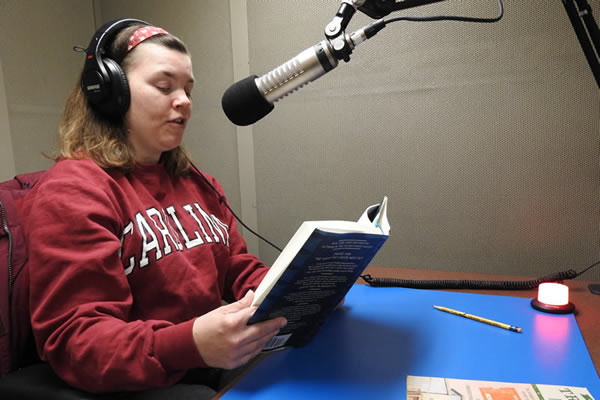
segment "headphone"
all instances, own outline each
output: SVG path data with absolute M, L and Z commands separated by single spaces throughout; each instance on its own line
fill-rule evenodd
M 112 43 L 116 35 L 122 30 L 131 25 L 136 24 L 151 25 L 144 21 L 136 19 L 118 19 L 102 25 L 93 36 L 86 50 L 86 58 L 81 78 L 81 87 L 91 108 L 111 121 L 120 121 L 128 109 L 130 102 L 130 94 L 129 85 L 125 74 L 120 65 L 112 59 L 104 56 L 108 53 L 107 49 Z

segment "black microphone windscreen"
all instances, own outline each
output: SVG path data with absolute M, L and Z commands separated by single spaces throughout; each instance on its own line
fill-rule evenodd
M 235 124 L 241 126 L 246 126 L 252 124 L 265 116 L 275 107 L 264 98 L 258 89 L 255 83 L 256 75 L 253 75 L 235 83 L 228 88 L 223 95 L 222 100 L 222 107 L 227 117 Z

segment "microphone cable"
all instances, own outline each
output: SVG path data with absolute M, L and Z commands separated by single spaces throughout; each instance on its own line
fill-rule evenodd
M 398 287 L 424 289 L 468 289 L 491 290 L 527 290 L 536 288 L 540 283 L 549 282 L 560 282 L 564 280 L 573 279 L 579 276 L 600 263 L 600 261 L 598 261 L 579 272 L 572 269 L 543 276 L 537 279 L 521 281 L 499 281 L 477 280 L 408 280 L 396 278 L 382 278 L 372 277 L 370 274 L 360 275 L 370 286 L 377 287 Z
M 191 166 L 203 179 L 212 189 L 217 195 L 219 199 L 225 206 L 229 211 L 242 226 L 254 235 L 268 244 L 280 252 L 282 251 L 282 249 L 249 227 L 243 221 L 233 210 L 229 205 L 225 198 L 221 194 L 215 187 L 199 169 L 189 160 L 188 160 Z
M 399 21 L 420 22 L 447 21 L 471 22 L 478 23 L 491 23 L 499 21 L 503 17 L 504 11 L 502 0 L 498 0 L 498 15 L 493 18 L 480 18 L 476 17 L 456 16 L 443 16 L 415 17 L 394 17 L 384 21 L 386 23 Z

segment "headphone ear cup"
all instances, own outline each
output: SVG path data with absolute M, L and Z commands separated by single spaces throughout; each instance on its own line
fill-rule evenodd
M 107 82 L 110 87 L 108 95 L 104 100 L 95 105 L 96 110 L 103 115 L 111 119 L 116 120 L 122 118 L 129 108 L 130 100 L 130 91 L 128 81 L 124 72 L 118 63 L 111 59 L 102 59 L 107 73 L 109 82 Z

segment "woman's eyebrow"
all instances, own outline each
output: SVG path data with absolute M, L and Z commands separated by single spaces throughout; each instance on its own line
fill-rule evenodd
M 172 79 L 176 79 L 176 74 L 170 71 L 166 70 L 158 71 L 160 72 L 158 73 L 166 76 Z M 188 83 L 194 83 L 195 81 L 194 77 L 192 76 L 188 79 Z

